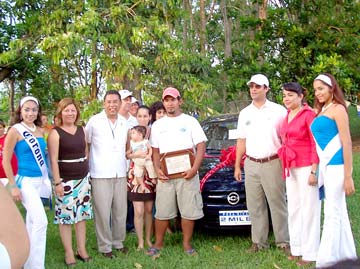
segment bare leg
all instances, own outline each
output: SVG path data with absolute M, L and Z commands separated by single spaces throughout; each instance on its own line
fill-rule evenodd
M 144 192 L 146 187 L 145 188 L 144 178 L 142 177 L 135 177 L 137 183 L 140 187 L 140 192 L 144 193 L 142 192 Z
M 146 201 L 144 202 L 145 208 L 145 213 L 144 211 L 145 219 L 145 232 L 146 242 L 149 247 L 153 246 L 152 245 L 151 238 L 152 233 L 153 221 L 152 210 L 154 201 Z
M 189 220 L 181 218 L 181 224 L 183 235 L 183 247 L 185 251 L 192 249 L 191 242 L 192 237 L 194 228 L 195 222 L 194 220 Z
M 140 201 L 133 201 L 134 211 L 134 224 L 136 232 L 138 239 L 138 249 L 144 248 L 143 230 L 144 226 L 144 202 Z
M 154 245 L 155 248 L 157 249 L 161 249 L 163 246 L 165 233 L 167 228 L 169 224 L 169 220 L 161 220 L 155 219 L 155 231 L 156 241 Z
M 86 221 L 81 221 L 75 224 L 75 230 L 77 245 L 77 251 L 80 256 L 84 258 L 90 257 L 89 256 L 86 249 Z
M 72 225 L 66 224 L 59 224 L 59 230 L 61 239 L 65 252 L 65 262 L 68 263 L 74 263 L 75 261 L 74 253 L 72 247 Z

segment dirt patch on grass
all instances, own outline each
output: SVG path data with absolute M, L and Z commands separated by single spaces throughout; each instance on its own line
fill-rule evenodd
M 352 142 L 353 152 L 360 152 L 360 137 L 355 137 L 357 138 L 352 138 Z

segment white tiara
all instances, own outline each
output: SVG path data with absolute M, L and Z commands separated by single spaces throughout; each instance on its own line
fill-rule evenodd
M 317 76 L 314 80 L 320 80 L 327 84 L 328 85 L 332 87 L 333 86 L 331 81 L 330 77 L 326 76 L 328 75 L 321 74 Z
M 20 101 L 20 107 L 21 107 L 23 106 L 25 102 L 29 101 L 33 101 L 34 102 L 39 106 L 39 102 L 35 97 L 31 96 L 25 96 L 27 97 L 23 97 Z

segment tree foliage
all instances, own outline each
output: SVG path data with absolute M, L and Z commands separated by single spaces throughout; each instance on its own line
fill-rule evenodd
M 360 40 L 359 1 L 340 0 L 278 0 L 274 1 L 256 0 L 246 1 L 226 0 L 203 0 L 199 1 L 185 0 L 157 0 L 121 1 L 99 0 L 82 1 L 32 0 L 8 0 L 0 2 L 0 79 L 3 83 L 3 98 L 14 97 L 10 102 L 0 102 L 2 111 L 12 110 L 21 95 L 32 94 L 39 97 L 46 111 L 53 111 L 55 103 L 65 96 L 73 96 L 81 102 L 84 119 L 101 108 L 101 100 L 105 90 L 126 88 L 135 92 L 136 97 L 148 104 L 159 99 L 163 88 L 170 85 L 179 88 L 185 99 L 184 111 L 197 111 L 203 118 L 206 114 L 234 111 L 238 111 L 247 92 L 246 82 L 253 73 L 261 72 L 269 76 L 272 90 L 269 97 L 280 102 L 281 98 L 280 87 L 282 83 L 295 80 L 311 90 L 313 77 L 322 72 L 331 72 L 339 81 L 347 96 L 355 102 L 360 86 L 359 58 Z

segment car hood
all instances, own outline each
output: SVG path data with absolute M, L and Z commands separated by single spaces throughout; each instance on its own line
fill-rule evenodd
M 203 187 L 203 192 L 211 191 L 212 192 L 221 192 L 231 190 L 236 191 L 241 189 L 241 184 L 234 179 L 234 169 L 233 165 L 231 166 L 226 166 L 218 170 L 212 175 L 208 179 Z M 212 155 L 206 155 L 199 170 L 200 180 L 205 176 L 207 172 L 214 168 L 214 167 L 220 163 L 219 155 L 210 154 Z

